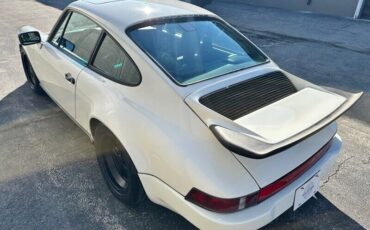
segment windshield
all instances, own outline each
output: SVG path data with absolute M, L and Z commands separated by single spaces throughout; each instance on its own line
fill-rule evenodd
M 241 35 L 223 23 L 209 18 L 189 21 L 188 17 L 186 21 L 163 21 L 151 24 L 146 24 L 141 27 L 137 26 L 133 29 L 129 30 L 128 34 L 135 43 L 148 54 L 160 65 L 162 69 L 180 85 L 186 85 L 223 75 L 228 73 L 247 68 L 266 62 L 267 58 L 253 45 Z

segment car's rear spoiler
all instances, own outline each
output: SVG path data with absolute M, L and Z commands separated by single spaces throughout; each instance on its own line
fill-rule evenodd
M 256 159 L 265 158 L 274 154 L 282 151 L 296 144 L 314 134 L 327 126 L 333 122 L 356 103 L 361 96 L 362 92 L 353 94 L 341 90 L 333 89 L 327 89 L 328 91 L 344 97 L 347 99 L 339 107 L 330 114 L 308 128 L 288 138 L 277 143 L 268 143 L 253 137 L 242 132 L 223 127 L 220 125 L 210 125 L 210 128 L 216 137 L 226 148 L 235 153 L 248 157 Z

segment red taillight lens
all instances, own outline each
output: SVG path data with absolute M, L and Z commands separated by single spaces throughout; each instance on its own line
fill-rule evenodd
M 310 168 L 321 159 L 321 158 L 327 151 L 330 147 L 331 146 L 332 140 L 331 140 L 323 147 L 309 159 L 294 170 L 278 180 L 268 185 L 260 190 L 259 195 L 258 202 L 260 202 L 270 197 L 284 188 L 293 182 L 300 176 Z
M 232 212 L 240 210 L 250 206 L 257 203 L 258 193 L 256 193 L 243 197 L 230 199 L 226 199 L 214 197 L 199 190 L 194 188 L 186 195 L 186 200 L 191 201 L 191 202 L 211 211 L 223 213 Z

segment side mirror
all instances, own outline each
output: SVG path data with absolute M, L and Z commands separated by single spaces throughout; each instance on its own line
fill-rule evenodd
M 37 31 L 29 31 L 31 32 L 26 32 L 18 34 L 18 36 L 20 44 L 24 46 L 31 45 L 39 43 L 41 43 L 41 37 L 39 32 Z

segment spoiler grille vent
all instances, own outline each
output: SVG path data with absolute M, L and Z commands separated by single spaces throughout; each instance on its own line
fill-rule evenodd
M 234 120 L 253 112 L 261 108 L 297 92 L 297 90 L 288 78 L 281 72 L 273 72 L 249 80 L 238 83 L 211 93 L 200 98 L 199 102 L 211 109 L 232 120 Z

